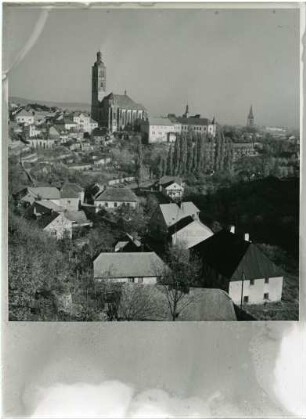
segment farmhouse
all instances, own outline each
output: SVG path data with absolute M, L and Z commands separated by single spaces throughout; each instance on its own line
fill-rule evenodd
M 66 183 L 61 187 L 60 192 L 60 205 L 64 207 L 64 208 L 68 210 L 77 211 L 84 200 L 84 189 L 78 185 L 74 183 Z
M 124 205 L 131 208 L 136 208 L 138 200 L 136 196 L 130 189 L 126 188 L 107 188 L 98 195 L 95 199 L 94 203 L 97 208 L 115 209 L 120 207 Z
M 268 259 L 268 257 L 254 244 L 241 238 L 234 233 L 223 230 L 204 241 L 191 248 L 191 253 L 197 255 L 202 261 L 202 281 L 200 285 L 204 287 L 219 288 L 225 290 L 236 304 L 244 303 L 245 304 L 260 304 L 266 302 L 270 302 L 280 301 L 282 296 L 283 278 L 283 271 Z
M 159 230 L 163 231 L 167 233 L 169 228 L 180 220 L 189 216 L 193 218 L 194 220 L 198 220 L 200 211 L 192 202 L 183 202 L 179 205 L 175 203 L 164 204 L 160 204 L 152 216 L 150 223 L 153 230 Z
M 104 281 L 137 283 L 148 284 L 156 284 L 167 268 L 167 266 L 159 257 L 155 252 L 115 252 L 113 253 L 102 253 L 93 261 L 94 275 L 94 280 L 98 282 Z
M 159 189 L 163 194 L 175 200 L 179 200 L 182 199 L 184 192 L 184 187 L 183 183 L 181 179 L 177 177 L 167 176 L 163 176 L 159 181 L 158 183 Z

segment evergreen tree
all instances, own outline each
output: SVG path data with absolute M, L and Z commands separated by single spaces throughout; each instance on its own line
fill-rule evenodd
M 193 145 L 192 136 L 190 135 L 188 135 L 186 141 L 187 139 L 187 152 L 186 167 L 186 171 L 189 175 L 192 171 L 193 159 Z
M 169 175 L 173 175 L 173 151 L 172 144 L 169 149 L 168 154 L 166 168 L 166 174 Z

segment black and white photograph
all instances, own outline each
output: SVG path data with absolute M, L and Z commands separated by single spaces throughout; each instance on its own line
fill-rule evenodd
M 8 317 L 10 321 L 89 322 L 165 321 L 172 322 L 299 320 L 299 202 L 300 178 L 300 8 L 226 9 L 214 8 L 125 8 L 74 8 L 54 6 L 6 4 L 3 9 L 3 70 L 6 96 L 3 108 L 3 127 L 7 141 L 8 199 Z
M 216 3 L 42 2 L 16 2 L 9 0 L 2 7 L 2 122 L 1 313 L 1 417 L 8 419 L 148 419 L 153 418 L 304 419 L 306 415 L 305 231 L 305 151 L 303 136 L 306 117 L 303 109 L 306 3 Z

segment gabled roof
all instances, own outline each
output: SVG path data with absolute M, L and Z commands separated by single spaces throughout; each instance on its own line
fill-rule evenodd
M 183 218 L 187 217 L 188 216 L 192 216 L 199 213 L 201 211 L 191 202 L 182 202 L 180 206 L 175 203 L 164 204 L 160 204 L 159 207 L 167 227 L 169 227 L 176 223 Z
M 84 191 L 84 189 L 78 185 L 74 183 L 66 183 L 61 187 L 60 192 L 61 198 L 78 198 L 80 193 Z
M 113 253 L 101 253 L 94 261 L 94 276 L 100 278 L 117 278 L 140 277 L 150 277 L 161 276 L 167 267 L 167 266 L 159 257 L 155 252 L 126 252 L 128 253 L 120 252 L 115 252 Z
M 71 221 L 81 225 L 84 224 L 88 224 L 90 223 L 86 216 L 84 211 L 65 211 L 64 214 L 65 218 L 66 218 Z
M 30 112 L 24 109 L 23 109 L 19 112 L 18 112 L 16 116 L 18 117 L 19 116 L 29 116 L 33 117 L 35 116 L 31 113 L 33 112 Z
M 107 188 L 98 195 L 95 199 L 97 201 L 109 201 L 128 202 L 137 202 L 137 198 L 136 196 L 130 189 L 126 188 Z
M 206 118 L 186 117 L 177 117 L 177 121 L 182 124 L 187 125 L 204 125 L 206 126 L 210 124 L 210 120 Z
M 134 110 L 145 110 L 144 106 L 135 102 L 127 95 L 120 95 L 112 93 L 110 93 L 110 94 L 104 97 L 103 101 L 105 100 L 109 100 L 113 101 L 114 105 L 118 106 L 120 108 Z
M 49 138 L 59 138 L 60 136 L 60 134 L 55 127 L 51 126 L 49 129 L 49 130 L 48 134 Z
M 195 221 L 194 220 L 192 217 L 193 216 L 188 216 L 181 219 L 177 222 L 173 224 L 169 227 L 168 231 L 170 235 L 174 234 L 182 229 L 191 223 Z
M 158 184 L 165 187 L 171 184 L 172 183 L 178 183 L 180 186 L 183 183 L 181 178 L 180 177 L 172 176 L 164 176 L 160 178 Z
M 45 215 L 44 215 L 38 219 L 37 223 L 39 227 L 43 229 L 47 227 L 50 223 L 60 216 L 60 213 L 56 212 L 52 212 L 52 213 Z
M 149 125 L 166 126 L 173 126 L 173 123 L 169 118 L 165 117 L 155 117 L 149 116 L 148 120 L 149 124 Z
M 171 232 L 172 240 L 174 240 L 176 244 L 181 244 L 184 248 L 189 249 L 197 244 L 206 240 L 214 234 L 211 229 L 202 223 L 198 220 L 191 220 L 193 221 L 185 225 L 181 226 L 181 228 L 177 230 L 173 229 L 174 226 L 171 226 L 172 231 Z
M 28 187 L 28 193 L 37 199 L 39 198 L 43 200 L 44 199 L 60 199 L 60 191 L 55 187 L 48 187 L 42 186 L 40 187 Z
M 64 208 L 60 206 L 49 200 L 38 200 L 40 201 L 35 201 L 34 204 L 36 206 L 41 206 L 49 210 L 56 211 L 54 212 L 59 212 L 64 211 Z
M 179 321 L 235 321 L 237 318 L 232 300 L 226 292 L 220 289 L 196 288 L 191 288 L 189 295 L 192 303 L 185 308 L 179 316 Z
M 245 280 L 282 276 L 284 272 L 272 262 L 268 258 L 256 245 L 242 239 L 237 235 L 226 230 L 222 230 L 206 240 L 198 244 L 192 248 L 205 262 L 219 273 L 231 281 L 242 281 L 243 275 Z

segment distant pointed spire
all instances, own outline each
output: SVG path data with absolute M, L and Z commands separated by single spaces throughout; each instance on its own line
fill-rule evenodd
M 99 48 L 99 51 L 97 53 L 97 61 L 99 64 L 102 60 L 102 54 Z
M 189 106 L 187 101 L 185 112 L 183 116 L 187 118 L 188 118 L 189 114 Z
M 127 93 L 126 88 L 124 91 L 124 94 L 126 97 Z
M 215 115 L 212 120 L 212 124 L 215 124 Z
M 254 118 L 252 105 L 251 104 L 247 120 L 247 126 L 250 127 L 254 127 Z

